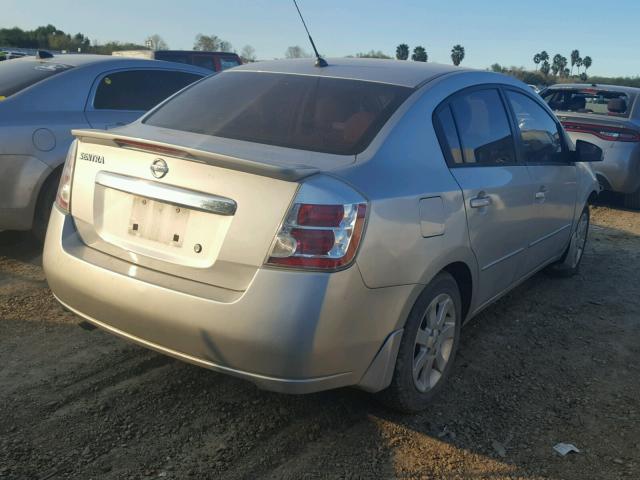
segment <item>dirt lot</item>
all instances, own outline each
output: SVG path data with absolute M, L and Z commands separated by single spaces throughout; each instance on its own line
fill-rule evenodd
M 259 391 L 251 384 L 182 363 L 129 344 L 98 330 L 87 332 L 77 327 L 77 318 L 58 307 L 46 286 L 36 245 L 25 240 L 0 247 L 0 479 L 95 478 L 294 478 L 595 479 L 640 479 L 640 214 L 601 206 L 593 209 L 593 227 L 581 275 L 569 280 L 552 279 L 540 273 L 485 312 L 465 329 L 452 383 L 427 412 L 413 417 L 387 411 L 364 393 L 348 389 L 307 396 L 286 396 Z M 573 442 L 582 452 L 561 458 L 551 448 L 558 442 Z

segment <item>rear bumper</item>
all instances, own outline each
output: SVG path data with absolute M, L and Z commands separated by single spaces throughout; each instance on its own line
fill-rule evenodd
M 33 218 L 40 187 L 51 171 L 51 168 L 33 156 L 19 155 L 0 155 L 0 230 L 29 230 L 32 226 Z
M 357 268 L 353 267 L 337 273 L 299 272 L 261 268 L 246 291 L 221 293 L 211 287 L 211 294 L 196 295 L 171 287 L 171 277 L 144 269 L 85 247 L 79 239 L 71 218 L 53 208 L 43 256 L 44 267 L 51 289 L 60 302 L 90 322 L 111 332 L 147 347 L 189 362 L 252 381 L 261 388 L 288 393 L 304 393 L 358 384 L 369 390 L 383 389 L 388 380 L 389 363 L 395 362 L 394 352 L 387 351 L 396 347 L 398 335 L 391 335 L 401 327 L 416 289 L 413 285 L 371 290 L 365 287 Z M 385 339 L 395 337 L 391 347 Z M 159 276 L 169 277 L 157 282 Z

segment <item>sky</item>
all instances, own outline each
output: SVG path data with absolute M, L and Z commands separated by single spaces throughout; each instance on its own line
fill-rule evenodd
M 532 55 L 544 49 L 552 56 L 558 52 L 568 58 L 572 49 L 578 49 L 583 57 L 589 55 L 594 60 L 589 74 L 613 76 L 640 76 L 640 39 L 637 34 L 640 17 L 640 0 L 620 0 L 605 2 L 601 0 L 534 0 L 458 1 L 406 0 L 384 1 L 348 0 L 297 0 L 320 52 L 327 57 L 351 55 L 375 49 L 393 56 L 398 43 L 425 46 L 431 62 L 450 63 L 451 46 L 462 43 L 466 51 L 463 66 L 484 69 L 497 62 L 505 66 L 522 66 L 533 69 Z M 197 33 L 212 34 L 230 42 L 238 52 L 247 44 L 253 46 L 259 59 L 282 58 L 288 46 L 297 45 L 312 51 L 291 0 L 183 0 L 179 1 L 152 0 L 2 0 L 0 27 L 19 27 L 27 30 L 49 23 L 68 33 L 80 32 L 102 43 L 114 40 L 141 43 L 151 34 L 159 33 L 172 49 L 191 49 Z

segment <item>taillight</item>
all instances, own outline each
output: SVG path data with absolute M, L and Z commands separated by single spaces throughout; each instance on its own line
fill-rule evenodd
M 366 214 L 366 203 L 342 204 L 327 205 L 323 204 L 306 204 L 296 203 L 291 209 L 273 244 L 267 264 L 290 267 L 318 269 L 336 269 L 350 264 L 354 258 L 361 240 Z
M 571 122 L 563 122 L 563 125 L 566 131 L 591 134 L 601 139 L 609 141 L 632 142 L 640 142 L 640 132 L 626 128 L 607 126 L 608 125 L 586 124 Z
M 70 212 L 70 208 L 72 184 L 75 161 L 77 146 L 77 139 L 72 144 L 68 152 L 62 173 L 55 201 L 56 205 L 64 212 L 68 214 Z

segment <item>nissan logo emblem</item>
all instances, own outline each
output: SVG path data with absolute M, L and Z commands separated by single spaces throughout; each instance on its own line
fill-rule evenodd
M 150 169 L 154 177 L 159 179 L 165 177 L 169 170 L 167 164 L 163 159 L 159 158 L 155 159 L 151 165 Z

